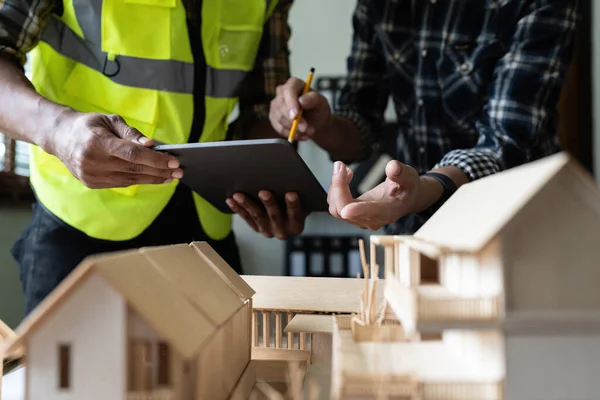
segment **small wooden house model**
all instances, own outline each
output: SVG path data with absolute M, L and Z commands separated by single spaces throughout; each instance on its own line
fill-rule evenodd
M 568 154 L 560 153 L 462 186 L 414 236 L 372 237 L 373 242 L 386 247 L 386 299 L 408 335 L 426 332 L 442 332 L 442 340 L 438 342 L 418 342 L 369 345 L 362 347 L 360 358 L 382 370 L 382 380 L 399 379 L 407 392 L 415 390 L 408 398 L 423 400 L 431 399 L 478 398 L 489 400 L 526 399 L 594 398 L 600 391 L 600 382 L 591 375 L 600 368 L 600 292 L 597 287 L 600 277 L 600 191 L 594 180 Z M 438 261 L 439 284 L 422 284 L 419 277 L 422 256 Z M 336 334 L 340 337 L 345 332 L 340 328 L 334 334 L 334 359 Z
M 49 295 L 17 329 L 17 338 L 9 344 L 9 352 L 23 348 L 26 355 L 26 400 L 80 399 L 119 400 L 229 399 L 241 381 L 250 392 L 254 383 L 253 371 L 249 373 L 251 353 L 252 290 L 206 242 L 192 244 L 148 248 L 88 258 Z

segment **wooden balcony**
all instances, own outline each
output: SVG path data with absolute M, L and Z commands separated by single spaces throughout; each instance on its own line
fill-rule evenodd
M 501 313 L 500 296 L 480 297 L 466 297 L 455 294 L 440 285 L 422 285 L 414 287 L 408 287 L 395 279 L 386 280 L 385 296 L 390 307 L 401 322 L 407 334 L 432 330 L 439 330 L 461 328 L 495 326 L 500 323 Z
M 334 315 L 358 313 L 360 309 L 360 291 L 364 286 L 364 281 L 356 278 L 315 278 L 280 276 L 263 276 L 243 275 L 242 277 L 257 293 L 253 296 L 252 341 L 252 358 L 256 360 L 302 360 L 310 361 L 312 332 L 292 331 L 285 332 L 285 329 L 295 315 Z M 377 307 L 383 302 L 383 285 L 379 285 L 377 295 Z

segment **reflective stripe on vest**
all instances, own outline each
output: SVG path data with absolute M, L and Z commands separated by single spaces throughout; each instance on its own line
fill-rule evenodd
M 53 101 L 83 112 L 115 113 L 125 118 L 126 122 L 151 138 L 164 143 L 183 143 L 188 140 L 194 114 L 193 89 L 194 67 L 181 0 L 64 0 L 64 13 L 59 17 L 54 16 L 43 30 L 40 43 L 30 55 L 33 82 L 39 93 Z M 136 185 L 124 188 L 94 190 L 87 188 L 73 176 L 58 159 L 33 146 L 31 150 L 31 182 L 41 203 L 66 223 L 94 238 L 109 240 L 129 240 L 142 233 L 155 219 L 171 198 L 177 182 L 161 185 Z M 204 130 L 200 138 L 201 142 L 225 140 L 228 117 L 237 102 L 236 91 L 247 72 L 252 70 L 264 23 L 270 15 L 277 0 L 248 0 L 238 4 L 236 0 L 211 0 L 203 5 L 202 40 L 207 65 Z M 195 193 L 194 200 L 201 224 L 208 236 L 217 240 L 225 237 L 231 232 L 231 215 L 221 213 Z M 226 7 L 231 13 L 218 13 Z
M 173 60 L 143 59 L 125 56 L 119 56 L 114 61 L 109 61 L 109 55 L 101 51 L 92 43 L 100 43 L 100 38 L 88 39 L 82 39 L 60 20 L 52 18 L 41 36 L 41 40 L 48 44 L 59 53 L 104 74 L 115 82 L 126 86 L 180 93 L 192 94 L 194 87 L 194 64 Z M 206 95 L 217 98 L 227 98 L 236 97 L 236 91 L 248 71 L 216 69 L 207 64 L 206 69 Z M 85 33 L 93 34 L 98 29 L 91 29 L 94 21 L 81 21 Z M 266 0 L 268 10 L 270 0 Z M 156 71 L 160 71 L 160 80 L 158 76 Z

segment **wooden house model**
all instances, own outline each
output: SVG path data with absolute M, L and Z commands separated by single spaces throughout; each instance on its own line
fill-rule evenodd
M 103 255 L 88 258 L 49 295 L 18 327 L 16 339 L 9 343 L 8 353 L 21 350 L 26 356 L 26 400 L 72 399 L 177 400 L 247 398 L 254 383 L 251 359 L 251 327 L 253 291 L 206 242 L 149 248 Z M 238 393 L 241 384 L 248 394 Z
M 594 180 L 568 154 L 560 153 L 462 186 L 418 232 L 411 236 L 373 236 L 372 241 L 386 248 L 385 298 L 409 337 L 426 332 L 441 332 L 441 340 L 428 342 L 414 340 L 392 343 L 357 343 L 338 321 L 334 331 L 333 393 L 347 393 L 353 378 L 377 370 L 378 388 L 384 387 L 386 394 L 402 394 L 413 400 L 473 398 L 492 400 L 515 399 L 593 399 L 600 393 L 600 381 L 592 377 L 600 367 L 600 266 L 600 191 Z M 423 284 L 419 278 L 421 257 L 436 260 L 439 270 L 439 283 Z M 354 389 L 356 393 L 369 388 L 366 384 Z

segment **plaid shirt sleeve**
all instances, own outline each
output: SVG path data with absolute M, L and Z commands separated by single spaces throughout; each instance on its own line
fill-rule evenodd
M 369 20 L 369 13 L 368 0 L 358 0 L 352 19 L 353 29 L 351 52 L 347 60 L 347 75 L 346 84 L 341 92 L 337 107 L 336 115 L 352 121 L 357 127 L 360 133 L 363 144 L 363 152 L 361 157 L 356 161 L 360 161 L 369 155 L 372 145 L 377 139 L 377 132 L 381 131 L 384 121 L 384 115 L 388 102 L 390 94 L 387 84 L 389 79 L 386 64 L 382 50 L 377 45 L 375 27 Z
M 38 43 L 42 30 L 50 18 L 55 5 L 54 0 L 0 0 L 0 55 L 7 56 L 22 66 L 24 66 L 26 59 L 26 54 Z
M 291 35 L 291 31 L 288 21 L 289 12 L 294 0 L 279 0 L 265 27 L 256 59 L 254 68 L 246 77 L 239 91 L 239 117 L 233 127 L 236 138 L 244 138 L 245 127 L 257 120 L 268 120 L 269 110 L 271 100 L 276 97 L 276 87 L 283 84 L 290 78 L 288 41 Z
M 575 29 L 579 18 L 577 0 L 560 1 L 548 0 L 532 1 L 517 25 L 509 51 L 505 55 L 497 64 L 489 98 L 487 103 L 482 110 L 482 115 L 477 124 L 480 139 L 474 148 L 454 150 L 446 154 L 434 168 L 445 166 L 455 166 L 462 170 L 472 181 L 500 171 L 532 160 L 531 148 L 542 138 L 554 138 L 546 143 L 556 143 L 555 130 L 557 121 L 556 108 L 562 88 L 567 67 L 571 59 Z M 546 153 L 551 153 L 553 149 L 545 149 Z

